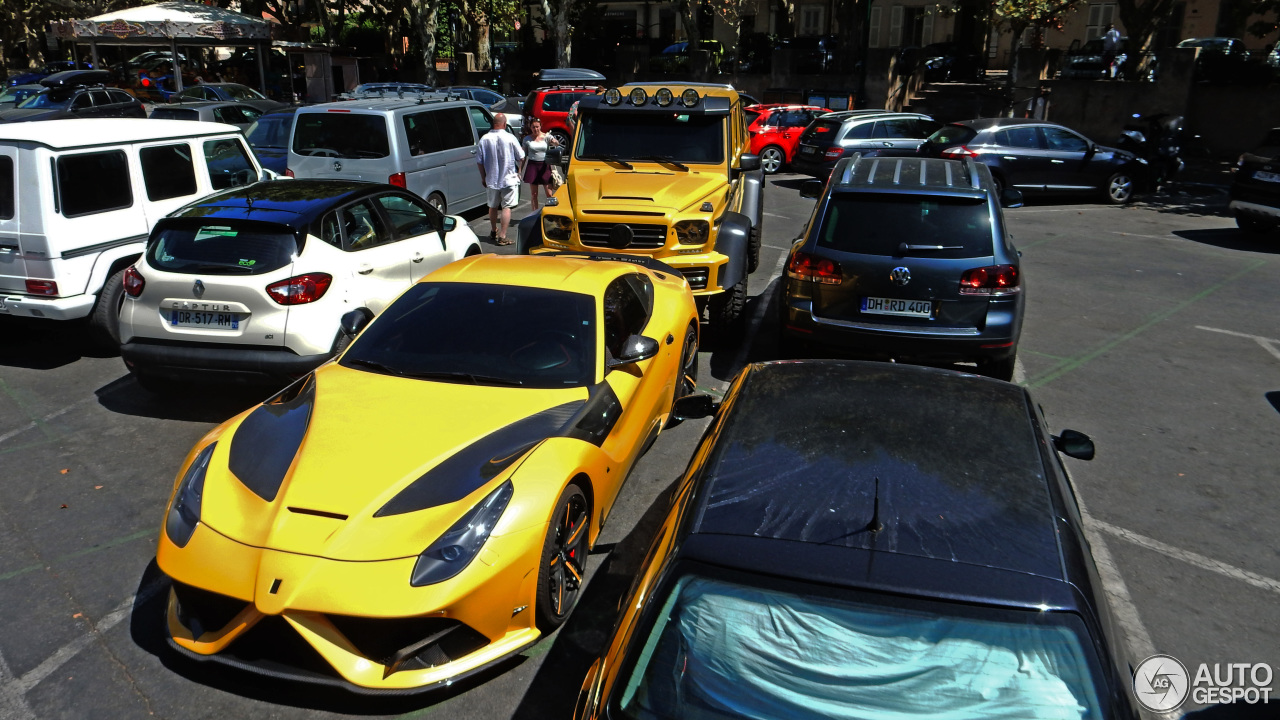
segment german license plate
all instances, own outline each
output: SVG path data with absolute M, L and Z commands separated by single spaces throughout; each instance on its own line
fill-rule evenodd
M 1262 171 L 1259 171 L 1254 173 L 1254 179 L 1265 182 L 1280 182 L 1280 174 Z
M 864 297 L 862 301 L 861 312 L 869 314 L 917 317 L 932 318 L 932 302 L 925 300 L 909 300 L 873 297 Z
M 176 327 L 191 327 L 228 330 L 239 330 L 240 315 L 234 313 L 176 310 L 171 310 L 169 318 L 170 325 Z
M 813 154 L 817 152 L 817 148 L 812 146 L 801 146 L 801 154 Z

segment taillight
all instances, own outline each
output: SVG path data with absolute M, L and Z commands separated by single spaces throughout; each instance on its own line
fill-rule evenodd
M 817 133 L 825 133 L 833 131 L 830 127 L 822 126 L 818 126 L 813 130 Z
M 132 297 L 139 297 L 143 290 L 145 285 L 145 280 L 142 275 L 138 272 L 134 266 L 130 266 L 124 271 L 123 278 L 123 286 L 125 293 Z
M 313 302 L 320 299 L 328 289 L 332 281 L 332 277 L 325 273 L 308 273 L 271 284 L 265 289 L 273 300 L 282 305 L 299 305 Z
M 25 282 L 27 293 L 32 295 L 51 296 L 56 296 L 58 292 L 56 281 L 50 280 L 39 280 L 27 279 Z
M 972 151 L 965 146 L 956 146 L 942 150 L 941 157 L 947 158 L 977 157 L 977 153 Z
M 286 168 L 285 173 L 286 176 L 291 178 L 295 178 L 296 177 L 294 173 L 291 168 Z
M 830 147 L 825 152 L 825 157 L 829 159 L 838 158 L 843 155 L 843 148 L 839 147 Z
M 960 295 L 976 295 L 990 297 L 1009 295 L 1020 292 L 1020 279 L 1018 268 L 1012 265 L 997 265 L 985 267 L 975 268 L 965 271 L 962 275 L 960 281 Z
M 840 284 L 842 280 L 842 272 L 839 265 L 830 259 L 819 257 L 808 253 L 797 251 L 793 256 L 787 268 L 788 276 L 794 279 L 811 281 L 823 284 Z
M 394 186 L 407 189 L 407 185 L 406 174 L 403 172 L 398 172 L 389 176 L 388 183 Z

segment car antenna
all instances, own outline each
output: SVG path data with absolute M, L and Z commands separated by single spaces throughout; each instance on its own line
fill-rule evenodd
M 879 478 L 875 477 L 875 493 L 873 503 L 873 515 L 866 528 L 869 532 L 876 534 L 885 528 L 879 519 Z

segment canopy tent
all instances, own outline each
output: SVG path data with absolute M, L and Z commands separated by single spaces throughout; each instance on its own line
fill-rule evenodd
M 172 0 L 99 15 L 92 18 L 55 23 L 54 32 L 59 38 L 76 43 L 89 43 L 95 68 L 99 65 L 98 45 L 169 45 L 176 91 L 183 89 L 177 46 L 255 46 L 260 90 L 266 90 L 263 58 L 271 41 L 270 24 L 265 20 L 209 5 L 181 0 Z

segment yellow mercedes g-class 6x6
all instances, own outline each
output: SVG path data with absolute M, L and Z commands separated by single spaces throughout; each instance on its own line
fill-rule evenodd
M 741 99 L 731 85 L 691 83 L 656 84 L 636 82 L 579 100 L 577 127 L 569 152 L 567 182 L 546 203 L 546 208 L 519 222 L 519 251 L 523 253 L 562 252 L 605 252 L 635 254 L 658 259 L 684 275 L 701 307 L 706 304 L 711 324 L 728 324 L 740 316 L 745 300 L 748 273 L 757 267 L 760 251 L 764 179 L 758 156 L 748 154 L 749 142 Z

